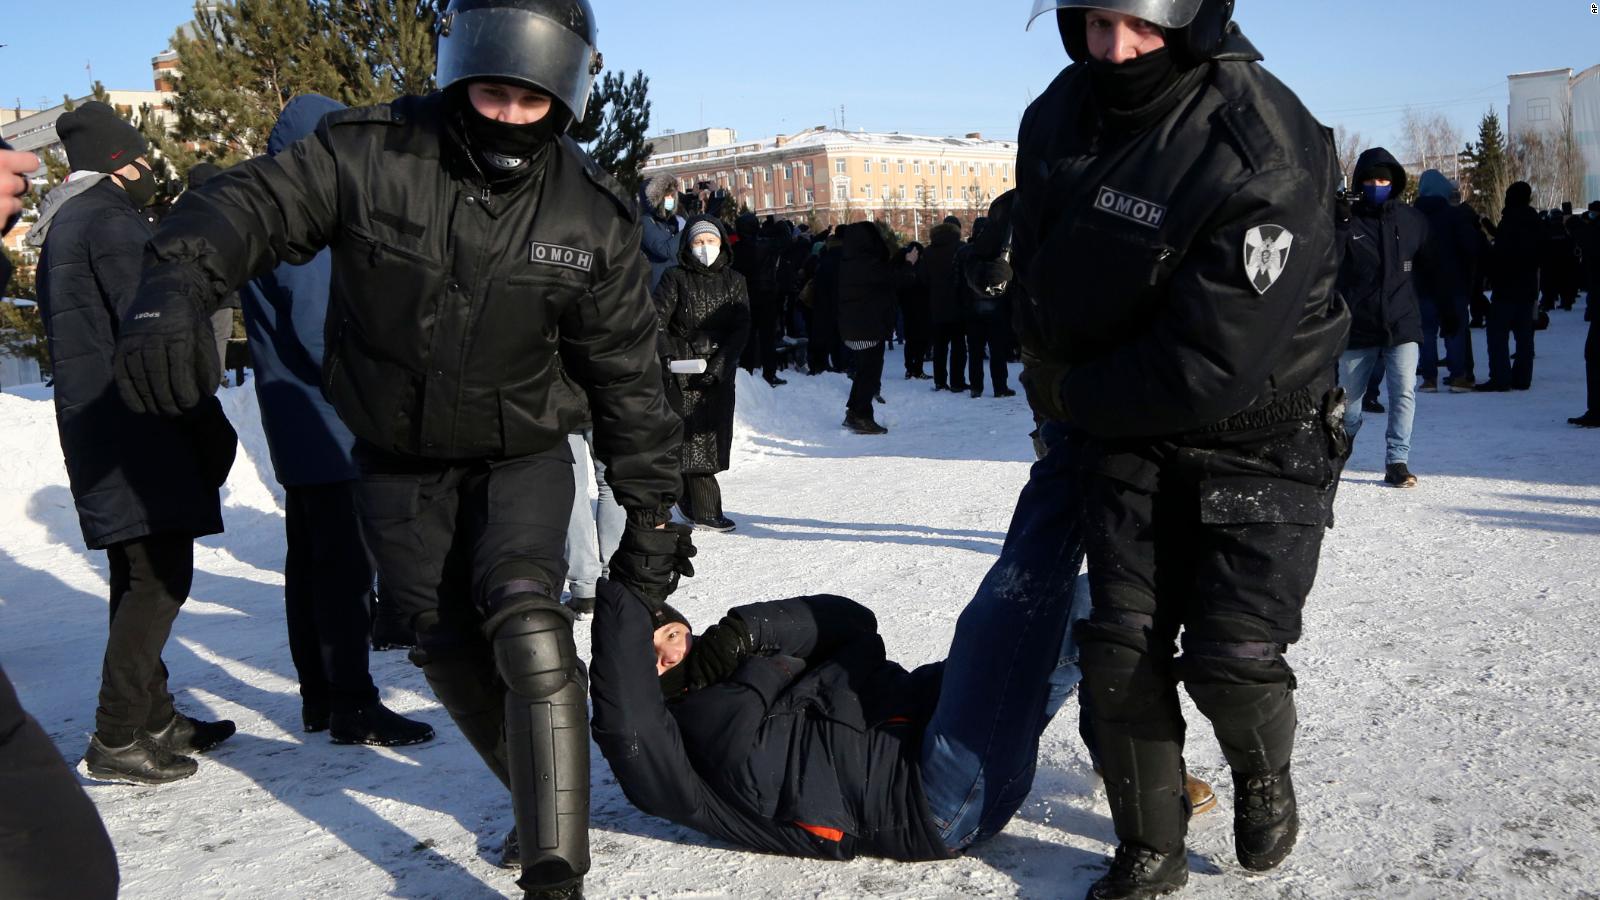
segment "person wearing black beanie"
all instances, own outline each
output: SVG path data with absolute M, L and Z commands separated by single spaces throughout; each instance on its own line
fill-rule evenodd
M 1533 189 L 1527 182 L 1517 181 L 1506 190 L 1503 216 L 1497 228 L 1491 259 L 1494 290 L 1486 328 L 1490 370 L 1489 380 L 1476 385 L 1476 390 L 1494 392 L 1528 389 L 1531 385 L 1534 360 L 1534 329 L 1540 282 L 1540 254 L 1545 226 L 1531 205 Z M 1517 352 L 1512 356 L 1510 344 L 1514 335 Z
M 117 185 L 126 191 L 136 208 L 147 206 L 157 193 L 157 184 L 146 157 L 149 147 L 148 142 L 133 125 L 122 119 L 110 106 L 98 101 L 90 101 L 65 113 L 56 122 L 57 133 L 65 147 L 70 168 L 75 172 L 90 172 L 110 175 Z

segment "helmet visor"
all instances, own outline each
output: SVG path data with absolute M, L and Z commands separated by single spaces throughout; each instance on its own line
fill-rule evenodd
M 584 118 L 593 82 L 594 50 L 583 37 L 549 17 L 511 7 L 474 8 L 454 14 L 448 33 L 441 36 L 438 49 L 437 82 L 440 89 L 468 80 L 490 80 L 531 87 L 548 93 L 580 121 Z
M 1028 22 L 1029 29 L 1038 17 L 1059 9 L 1101 10 L 1118 13 L 1142 19 L 1164 29 L 1176 29 L 1186 27 L 1192 23 L 1204 0 L 1035 0 Z

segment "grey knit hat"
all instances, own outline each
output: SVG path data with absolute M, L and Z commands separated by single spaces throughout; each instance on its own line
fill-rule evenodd
M 722 235 L 722 230 L 716 222 L 708 219 L 701 219 L 690 226 L 685 239 L 691 243 L 700 235 L 709 233 L 717 236 L 720 242 Z

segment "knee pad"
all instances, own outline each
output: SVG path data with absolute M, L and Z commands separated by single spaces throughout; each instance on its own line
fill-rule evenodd
M 1089 712 L 1096 720 L 1132 727 L 1143 737 L 1154 739 L 1181 739 L 1182 720 L 1176 704 L 1175 683 L 1168 664 L 1169 648 L 1153 654 L 1147 631 L 1092 619 L 1078 624 L 1079 662 L 1083 674 L 1082 699 Z
M 1235 772 L 1258 774 L 1278 771 L 1290 761 L 1297 722 L 1293 693 L 1295 686 L 1293 674 L 1281 655 L 1283 647 L 1275 644 L 1186 641 L 1182 668 L 1186 689 L 1198 708 L 1211 722 L 1225 757 Z
M 571 616 L 556 609 L 531 607 L 501 619 L 492 641 L 496 666 L 510 691 L 530 699 L 541 699 L 553 696 L 569 684 L 581 680 L 580 665 L 573 638 Z

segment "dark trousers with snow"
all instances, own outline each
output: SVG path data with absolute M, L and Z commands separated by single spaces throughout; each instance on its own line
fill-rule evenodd
M 188 535 L 161 533 L 107 547 L 110 570 L 110 625 L 102 672 L 102 682 L 96 714 L 96 733 L 106 746 L 126 746 L 141 732 L 159 730 L 175 716 L 174 701 L 167 687 L 167 670 L 160 656 L 182 604 L 189 596 L 193 575 L 193 540 Z
M 1487 344 L 1490 371 L 1489 382 L 1498 388 L 1527 389 L 1531 386 L 1535 356 L 1535 332 L 1536 304 L 1534 300 L 1496 299 L 1492 301 L 1487 320 Z M 1514 338 L 1516 343 L 1516 352 L 1513 360 L 1509 342 Z
M 966 329 L 963 323 L 946 323 L 935 325 L 934 333 L 933 359 L 935 387 L 961 391 L 966 388 L 964 381 L 967 367 L 967 344 Z
M 307 706 L 338 712 L 353 712 L 378 700 L 378 693 L 368 670 L 369 600 L 374 575 L 361 534 L 352 481 L 321 485 L 286 487 L 286 519 L 285 606 L 291 656 L 299 678 L 302 699 Z
M 990 377 L 995 391 L 1009 390 L 1007 364 L 1012 346 L 1012 332 L 1008 317 L 996 314 L 976 317 L 969 321 L 967 329 L 968 364 L 968 387 L 981 394 L 984 387 L 984 358 L 987 354 Z
M 114 849 L 96 809 L 40 724 L 26 713 L 4 671 L 0 669 L 0 798 L 0 895 L 31 900 L 114 900 L 120 878 Z
M 523 862 L 521 886 L 528 889 L 563 883 L 588 871 L 589 771 L 585 675 L 572 638 L 572 615 L 558 600 L 566 573 L 565 538 L 575 494 L 572 455 L 566 440 L 542 453 L 509 459 L 448 462 L 393 456 L 361 444 L 355 453 L 362 472 L 357 504 L 363 533 L 379 573 L 385 600 L 395 602 L 409 617 L 418 641 L 413 656 L 440 702 L 494 774 L 511 790 Z
M 1182 751 L 1185 729 L 1176 691 L 1179 680 L 1212 726 L 1236 779 L 1274 772 L 1289 764 L 1295 731 L 1294 676 L 1282 653 L 1301 636 L 1301 610 L 1313 583 L 1342 458 L 1335 455 L 1343 426 L 1325 417 L 1316 421 L 1290 420 L 1249 432 L 1181 445 L 1160 443 L 1127 448 L 1084 447 L 1085 533 L 1094 610 L 1077 631 L 1084 682 L 1084 701 L 1096 757 L 1103 767 L 1116 832 L 1121 842 L 1169 853 L 1182 845 L 1187 827 Z M 1175 659 L 1180 628 L 1184 655 Z
M 886 349 L 884 342 L 880 342 L 873 347 L 855 351 L 855 367 L 851 377 L 851 389 L 847 402 L 847 410 L 856 415 L 869 418 L 873 416 L 873 405 L 876 397 L 880 392 Z

